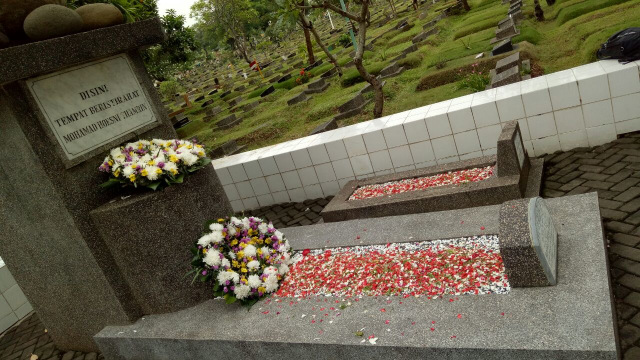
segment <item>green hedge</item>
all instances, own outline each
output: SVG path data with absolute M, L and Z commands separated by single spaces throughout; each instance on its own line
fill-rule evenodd
M 560 11 L 556 19 L 558 25 L 562 25 L 568 21 L 593 11 L 606 8 L 606 7 L 626 2 L 627 0 L 592 0 L 572 6 L 571 6 L 561 10 Z
M 349 87 L 360 82 L 364 81 L 357 69 L 353 68 L 345 72 L 342 77 L 341 82 L 342 87 Z M 376 62 L 378 63 L 373 63 L 365 66 L 368 72 L 373 75 L 378 75 L 387 64 L 386 62 Z

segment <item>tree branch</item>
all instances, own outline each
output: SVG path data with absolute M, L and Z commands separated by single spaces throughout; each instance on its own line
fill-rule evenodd
M 331 10 L 341 15 L 357 22 L 361 20 L 356 16 L 339 8 L 334 5 L 329 3 L 325 0 L 322 4 L 305 6 L 296 5 L 299 9 L 303 10 L 310 9 L 326 9 Z

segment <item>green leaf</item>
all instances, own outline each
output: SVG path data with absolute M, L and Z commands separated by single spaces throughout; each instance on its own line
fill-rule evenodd
M 184 174 L 181 174 L 173 180 L 173 183 L 177 183 L 178 184 L 183 183 L 184 179 Z
M 121 180 L 120 180 L 116 178 L 110 178 L 109 180 L 99 185 L 102 188 L 108 188 L 119 185 L 122 183 Z
M 261 299 L 257 298 L 255 298 L 243 302 L 243 306 L 247 307 L 247 311 L 248 311 Z
M 198 277 L 200 273 L 201 272 L 197 271 L 196 272 L 193 279 L 191 283 L 193 285 Z
M 161 183 L 160 181 L 156 181 L 151 183 L 146 186 L 147 187 L 155 191 Z
M 228 293 L 224 295 L 224 297 L 227 304 L 232 304 L 236 302 L 236 297 Z

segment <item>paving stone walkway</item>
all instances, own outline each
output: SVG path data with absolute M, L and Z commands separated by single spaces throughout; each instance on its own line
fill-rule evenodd
M 623 353 L 623 360 L 640 360 L 640 133 L 633 133 L 607 144 L 594 148 L 577 149 L 566 152 L 560 152 L 546 156 L 542 195 L 549 198 L 597 191 L 599 198 L 601 212 L 609 245 L 611 271 L 621 349 Z M 54 346 L 35 313 L 19 324 L 10 329 L 0 337 L 0 360 L 29 359 L 32 353 L 38 355 L 40 359 L 87 360 L 102 359 L 101 355 L 94 353 L 89 354 L 58 351 Z M 321 222 L 320 212 L 332 198 L 310 200 L 300 203 L 280 204 L 251 211 L 244 214 L 268 219 L 278 228 L 308 225 Z

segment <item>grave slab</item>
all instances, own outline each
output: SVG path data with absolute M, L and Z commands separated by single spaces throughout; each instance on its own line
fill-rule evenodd
M 240 346 L 245 357 L 271 359 L 314 357 L 318 359 L 351 358 L 355 359 L 376 358 L 409 359 L 430 358 L 494 360 L 501 359 L 535 360 L 554 359 L 615 360 L 618 354 L 604 238 L 596 193 L 550 199 L 547 204 L 558 232 L 558 285 L 539 288 L 512 288 L 508 294 L 476 295 L 461 295 L 451 303 L 448 297 L 429 300 L 424 298 L 364 297 L 344 309 L 328 310 L 334 300 L 346 305 L 341 298 L 325 297 L 302 299 L 283 298 L 281 302 L 260 302 L 249 311 L 238 306 L 226 306 L 223 301 L 211 300 L 180 312 L 149 316 L 130 326 L 108 326 L 95 337 L 105 358 L 114 360 L 179 359 L 186 360 L 208 358 L 213 351 L 221 358 L 236 357 Z M 499 205 L 442 212 L 350 221 L 282 229 L 295 250 L 360 245 L 418 241 L 499 233 Z M 378 338 L 375 346 L 365 340 L 371 334 Z M 364 337 L 353 335 L 363 327 Z M 356 240 L 355 228 L 362 238 Z
M 519 67 L 516 65 L 493 76 L 491 80 L 491 88 L 494 88 L 510 84 L 521 81 L 521 77 Z
M 508 200 L 539 195 L 543 168 L 543 160 L 537 159 L 530 160 L 524 149 L 518 123 L 513 121 L 506 124 L 497 142 L 497 155 L 478 158 L 430 167 L 374 177 L 362 180 L 351 180 L 341 189 L 321 213 L 325 222 L 331 222 L 365 218 L 448 210 L 487 205 L 498 204 Z M 463 170 L 484 168 L 495 165 L 493 175 L 481 181 L 450 185 L 429 187 L 429 188 L 358 199 L 350 199 L 356 190 L 360 188 L 416 178 L 427 177 Z

